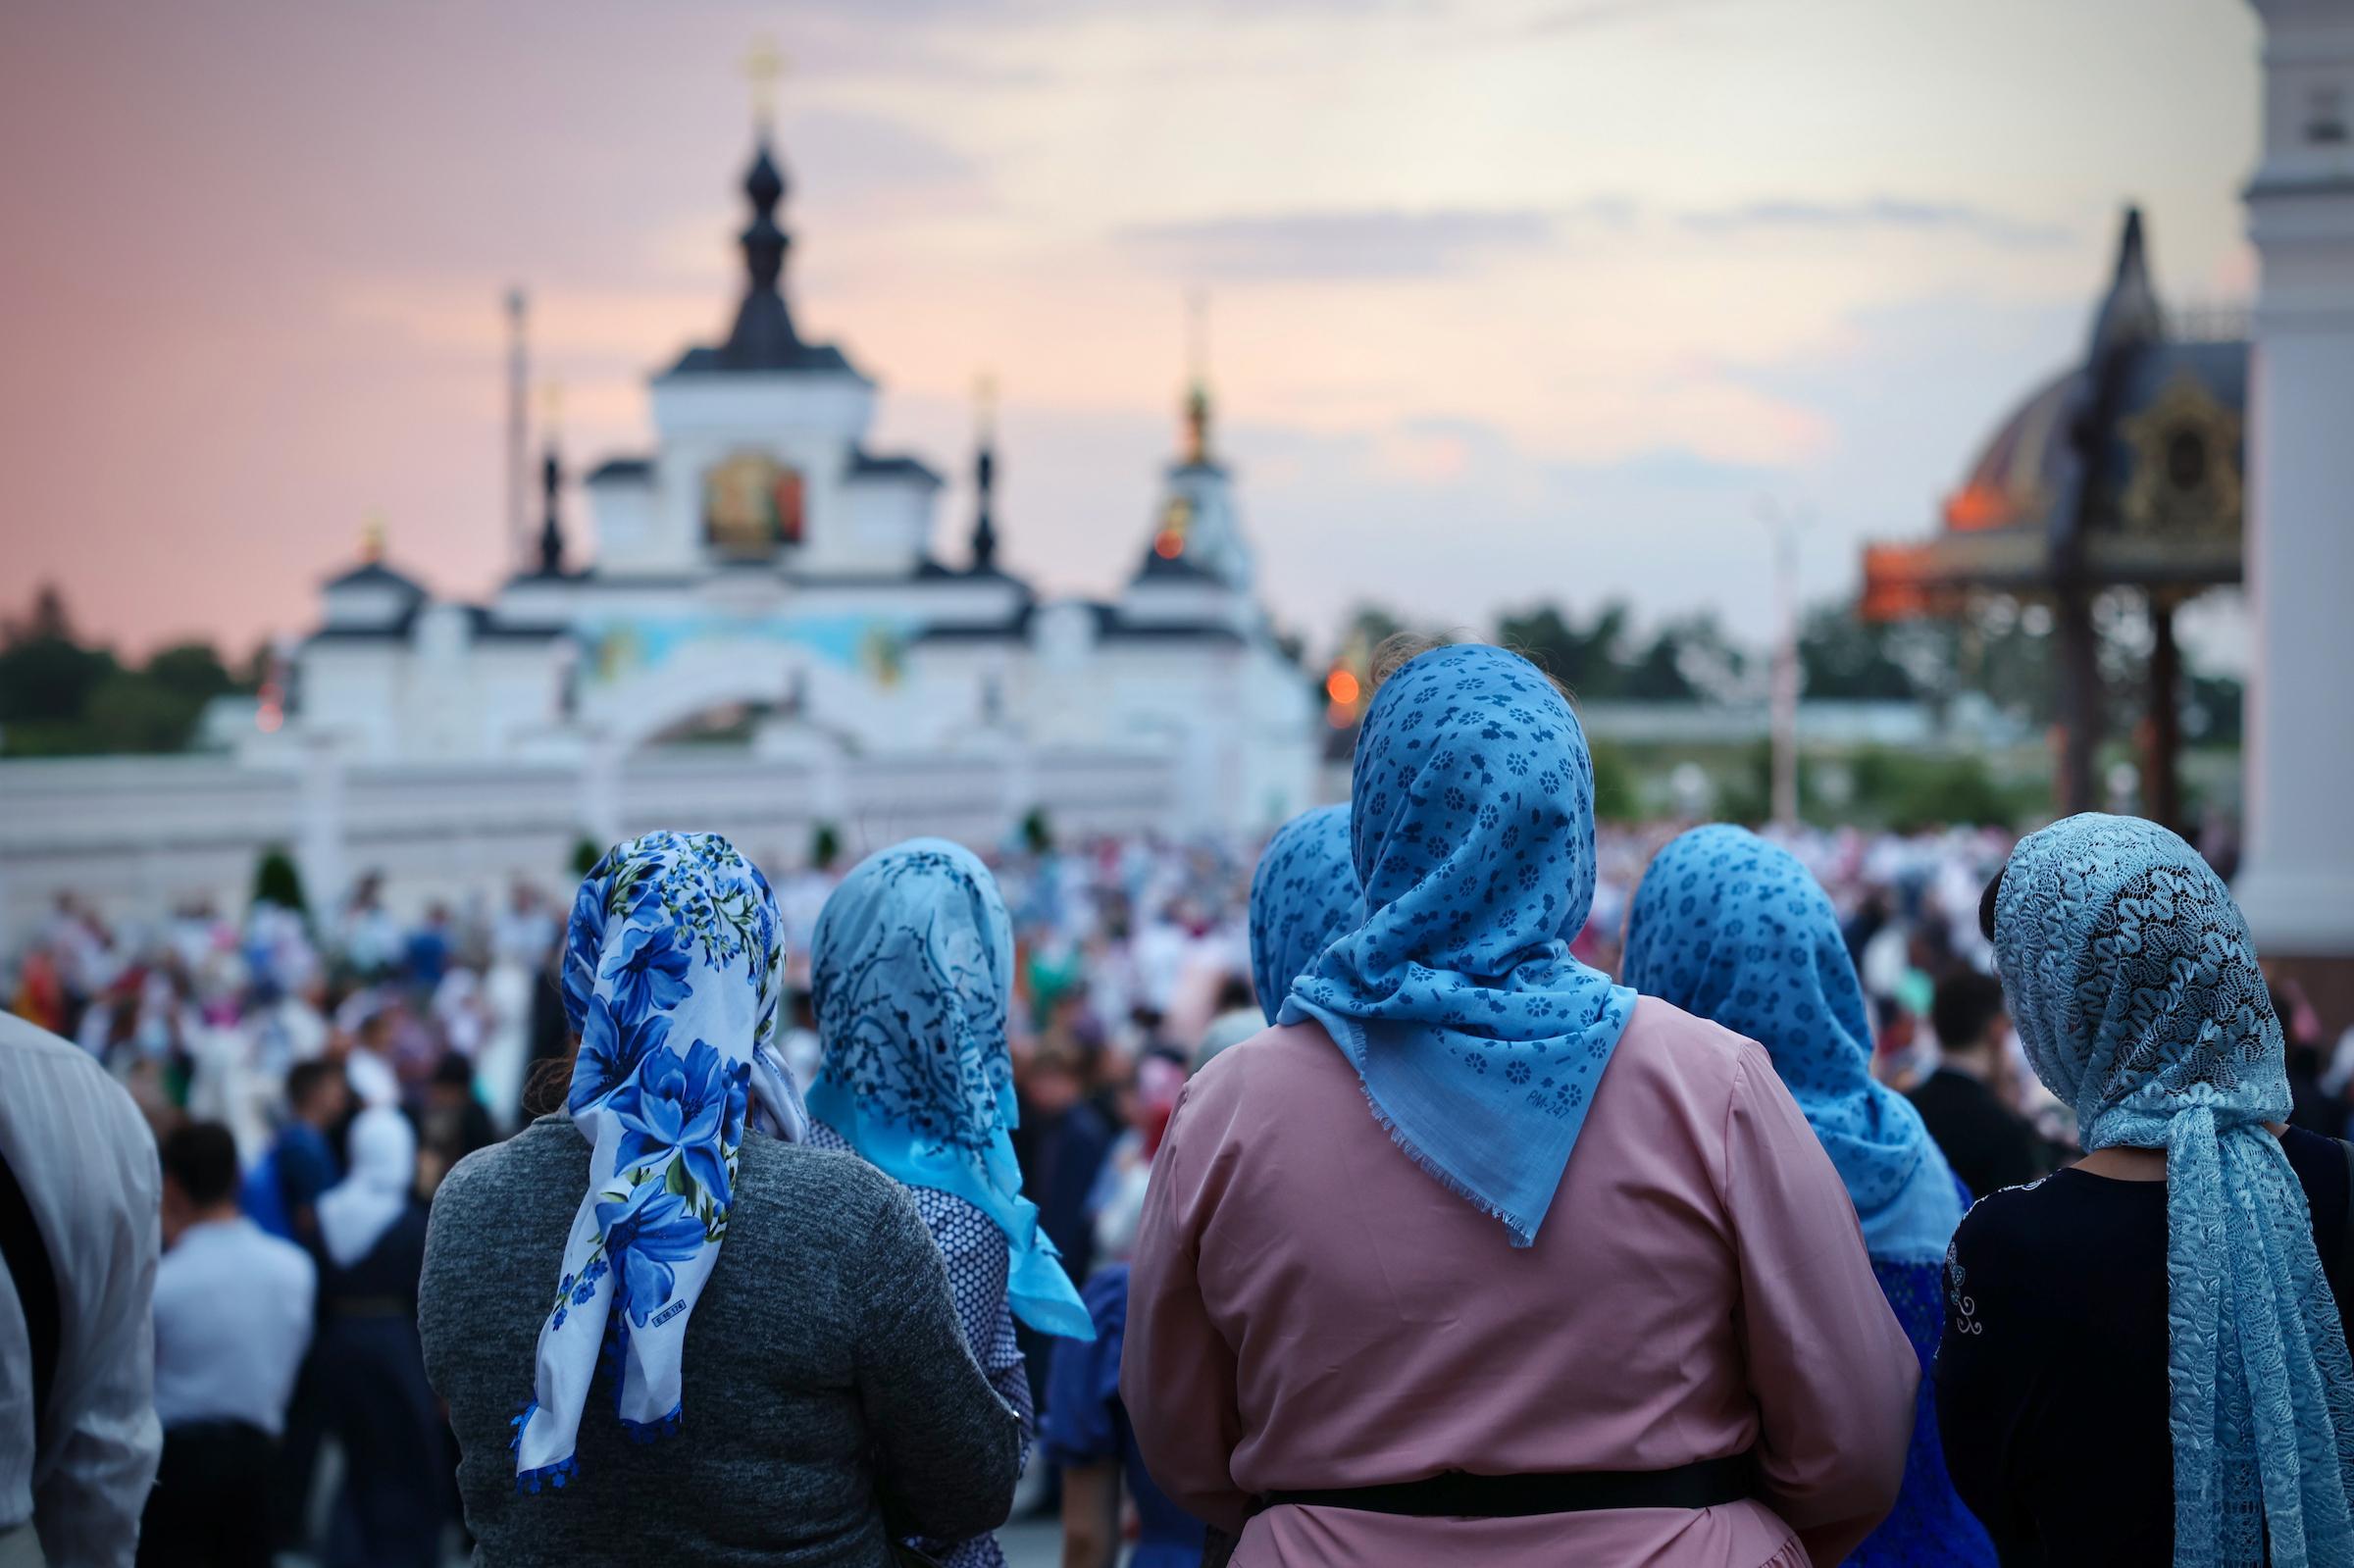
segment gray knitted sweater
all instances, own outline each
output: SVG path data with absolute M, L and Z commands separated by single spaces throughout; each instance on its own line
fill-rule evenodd
M 600 1370 L 578 1435 L 578 1475 L 562 1490 L 515 1492 L 510 1420 L 531 1396 L 536 1345 L 570 1227 L 588 1181 L 588 1148 L 569 1120 L 558 1114 L 459 1162 L 434 1202 L 418 1313 L 429 1374 L 461 1442 L 460 1491 L 485 1568 L 633 1562 L 887 1568 L 894 1534 L 961 1541 L 1004 1522 L 1017 1473 L 1022 1424 L 994 1392 L 965 1345 L 940 1255 L 903 1190 L 855 1156 L 796 1147 L 752 1133 L 743 1140 L 728 1235 L 684 1340 L 682 1429 L 647 1445 L 631 1442 L 614 1414 L 611 1377 Z

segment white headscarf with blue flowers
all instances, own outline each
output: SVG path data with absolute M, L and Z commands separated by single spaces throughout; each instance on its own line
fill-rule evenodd
M 773 1052 L 785 958 L 775 899 L 762 874 L 717 835 L 657 833 L 613 847 L 590 872 L 574 902 L 563 960 L 563 999 L 581 1042 L 567 1103 L 575 1124 L 591 1145 L 589 1189 L 576 1217 L 537 1349 L 533 1401 L 515 1421 L 518 1489 L 564 1486 L 575 1472 L 575 1437 L 602 1355 L 619 1367 L 618 1412 L 625 1429 L 641 1442 L 675 1430 L 681 1421 L 681 1353 L 689 1319 L 726 1234 L 741 1142 L 750 1114 L 775 1136 L 797 1141 L 807 1132 L 806 1112 Z
M 1092 1319 L 1021 1187 L 1021 1173 L 1008 1136 L 1019 1120 L 1005 1032 L 1014 946 L 1008 915 L 993 875 L 970 851 L 944 839 L 918 838 L 879 852 L 861 862 L 827 900 L 812 942 L 812 995 L 825 1060 L 808 1098 L 813 1114 L 901 1185 L 947 1192 L 976 1206 L 1004 1233 L 1009 1246 L 1007 1303 L 1016 1317 L 1044 1334 L 1092 1340 Z
M 1589 915 L 1597 872 L 1591 759 L 1579 723 L 1561 694 L 1528 660 L 1493 646 L 1459 645 L 1428 651 L 1402 667 L 1376 693 L 1358 740 L 1350 811 L 1354 860 L 1366 906 L 1364 923 L 1332 942 L 1293 984 L 1278 1022 L 1318 1021 L 1356 1067 L 1377 1119 L 1421 1167 L 1505 1226 L 1514 1246 L 1531 1244 L 1560 1185 L 1597 1086 L 1635 1005 L 1636 994 L 1575 960 L 1568 948 Z

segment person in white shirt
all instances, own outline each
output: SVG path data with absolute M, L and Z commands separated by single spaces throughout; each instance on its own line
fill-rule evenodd
M 153 1138 L 128 1095 L 81 1049 L 7 1013 L 0 1013 L 0 1250 L 7 1262 L 0 1283 L 0 1564 L 40 1562 L 121 1568 L 133 1562 L 140 1516 L 162 1444 L 154 1410 L 150 1307 L 158 1257 L 159 1174 Z
M 190 1123 L 169 1134 L 162 1147 L 163 1228 L 169 1242 L 155 1284 L 155 1410 L 165 1432 L 161 1467 L 146 1508 L 138 1562 L 266 1568 L 271 1560 L 271 1484 L 276 1448 L 302 1357 L 312 1336 L 317 1268 L 305 1250 L 263 1231 L 239 1212 L 237 1148 L 228 1129 L 216 1123 Z

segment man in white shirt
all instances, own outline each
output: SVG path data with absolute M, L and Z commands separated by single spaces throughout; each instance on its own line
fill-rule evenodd
M 266 1233 L 241 1214 L 238 1203 L 239 1172 L 234 1138 L 220 1123 L 192 1123 L 173 1131 L 162 1144 L 163 1227 L 168 1245 L 155 1284 L 155 1407 L 164 1431 L 163 1458 L 146 1511 L 139 1562 L 269 1568 L 272 1481 L 276 1447 L 299 1367 L 311 1337 L 317 1285 L 315 1264 L 302 1248 Z
M 158 1255 L 159 1175 L 154 1140 L 131 1099 L 84 1051 L 14 1016 L 0 1012 L 0 1204 L 29 1224 L 0 1223 L 10 1238 L 0 1289 L 0 1563 L 30 1560 L 35 1543 L 49 1563 L 126 1568 L 134 1558 L 139 1521 L 162 1442 L 152 1401 L 153 1365 L 150 1306 Z

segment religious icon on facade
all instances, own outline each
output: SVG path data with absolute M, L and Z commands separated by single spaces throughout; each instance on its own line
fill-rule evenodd
M 765 453 L 748 452 L 733 455 L 708 470 L 705 481 L 705 522 L 707 542 L 726 555 L 748 559 L 767 558 L 783 545 L 800 544 L 804 535 L 804 481 L 800 471 L 779 463 Z

